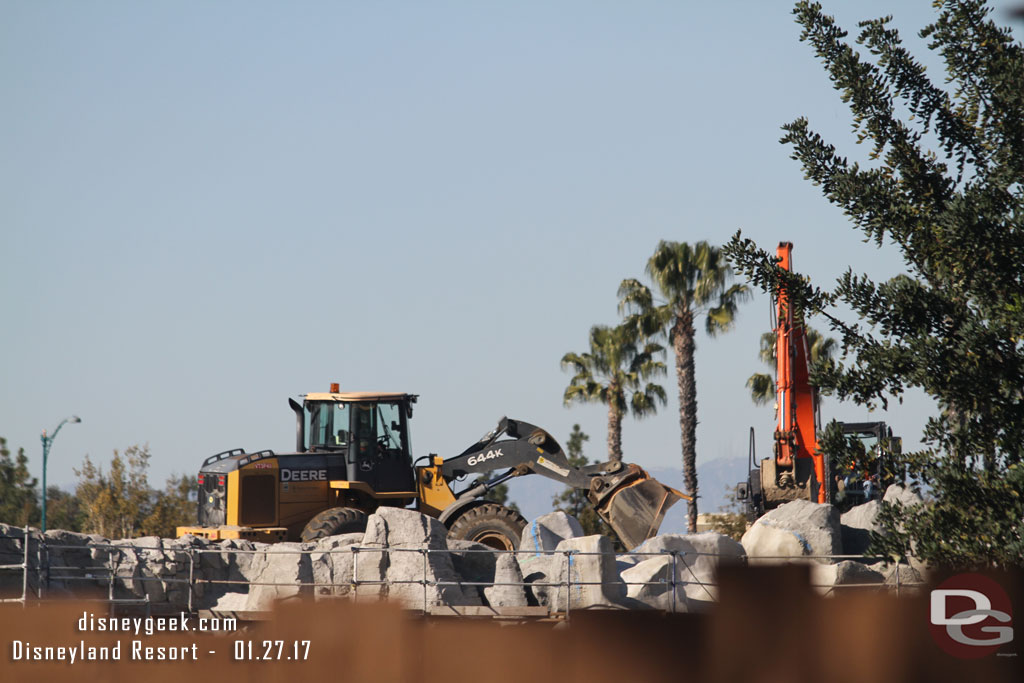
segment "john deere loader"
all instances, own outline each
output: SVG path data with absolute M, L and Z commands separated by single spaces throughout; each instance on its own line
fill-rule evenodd
M 536 473 L 587 492 L 590 503 L 630 549 L 656 533 L 668 508 L 681 498 L 690 498 L 654 480 L 636 465 L 610 462 L 574 468 L 555 439 L 544 430 L 524 421 L 502 418 L 496 428 L 455 457 L 443 458 L 433 454 L 413 460 L 409 427 L 418 395 L 403 393 L 342 393 L 334 383 L 329 393 L 308 393 L 301 404 L 288 399 L 296 418 L 296 453 L 233 449 L 208 457 L 198 475 L 198 526 L 178 527 L 177 536 L 191 534 L 212 539 L 241 538 L 266 542 L 313 539 L 365 529 L 367 516 L 381 506 L 411 507 L 446 524 L 450 537 L 480 542 L 497 549 L 517 549 L 526 521 L 518 512 L 483 499 L 488 490 L 514 477 Z M 477 485 L 478 475 L 501 472 Z M 458 491 L 461 481 L 474 481 Z

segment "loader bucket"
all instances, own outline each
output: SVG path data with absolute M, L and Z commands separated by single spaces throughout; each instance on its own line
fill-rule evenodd
M 614 490 L 597 508 L 598 513 L 613 529 L 629 550 L 657 534 L 667 510 L 680 499 L 690 500 L 690 497 L 653 479 L 637 467 L 639 477 Z

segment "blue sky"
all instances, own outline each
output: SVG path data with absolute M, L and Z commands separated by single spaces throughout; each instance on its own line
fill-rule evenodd
M 563 441 L 576 421 L 591 435 L 588 456 L 603 456 L 605 416 L 602 406 L 563 408 L 560 396 L 570 376 L 558 368 L 564 352 L 584 350 L 590 325 L 616 323 L 616 288 L 624 277 L 637 277 L 659 239 L 722 243 L 738 229 L 770 249 L 782 238 L 795 242 L 794 266 L 825 285 L 849 266 L 880 278 L 901 272 L 898 254 L 868 245 L 807 181 L 779 141 L 781 125 L 800 116 L 851 156 L 857 156 L 847 113 L 783 2 L 295 2 L 16 2 L 0 1 L 0 320 L 3 326 L 0 431 L 13 449 L 24 446 L 40 474 L 39 434 L 73 413 L 84 422 L 64 428 L 51 451 L 49 481 L 68 487 L 84 454 L 106 464 L 113 450 L 148 442 L 155 485 L 172 472 L 194 472 L 207 455 L 231 448 L 288 450 L 293 444 L 293 417 L 285 399 L 338 382 L 347 390 L 409 391 L 422 395 L 412 426 L 416 453 L 456 454 L 507 414 L 543 426 Z M 749 425 L 758 429 L 760 453 L 768 453 L 773 410 L 751 404 L 743 382 L 757 367 L 758 336 L 768 329 L 769 301 L 760 295 L 741 308 L 734 332 L 698 342 L 698 461 L 745 455 Z M 674 377 L 668 376 L 669 406 L 652 419 L 624 423 L 625 458 L 651 467 L 672 466 L 680 460 Z M 891 13 L 918 55 L 926 52 L 914 33 L 933 17 L 929 1 L 826 3 L 826 10 L 853 32 L 858 20 Z M 928 400 L 913 396 L 883 415 L 912 447 L 931 408 Z M 825 418 L 867 420 L 865 409 L 825 402 Z

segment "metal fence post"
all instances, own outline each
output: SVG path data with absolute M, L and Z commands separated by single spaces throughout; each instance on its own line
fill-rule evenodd
M 572 557 L 573 551 L 565 550 L 566 560 L 566 623 L 570 620 L 572 593 L 571 589 L 572 585 Z
M 671 602 L 672 608 L 672 613 L 675 614 L 677 610 L 677 551 L 671 551 L 672 563 L 671 588 L 672 592 L 672 598 Z
M 108 592 L 109 616 L 114 616 L 115 611 L 114 594 L 114 578 L 115 572 L 112 566 L 108 568 Z M 108 556 L 108 562 L 112 561 L 111 552 Z
M 358 569 L 359 546 L 351 546 L 350 548 L 353 558 L 353 566 L 352 583 L 354 599 L 359 600 L 358 588 L 359 584 Z
M 44 585 L 48 589 L 50 576 L 49 571 L 50 567 L 49 546 L 44 541 L 45 536 L 41 535 L 40 542 L 37 547 L 37 599 L 42 599 L 44 592 Z M 45 565 L 43 559 L 45 553 Z
M 194 611 L 194 588 L 195 574 L 194 570 L 195 566 L 194 559 L 194 548 L 188 547 L 189 567 L 188 596 L 188 609 L 191 615 Z
M 29 566 L 28 562 L 29 554 L 29 538 L 30 528 L 27 523 L 24 529 L 23 543 L 24 543 L 23 552 L 23 589 L 21 599 L 23 606 L 25 606 L 27 598 L 28 582 L 28 576 Z

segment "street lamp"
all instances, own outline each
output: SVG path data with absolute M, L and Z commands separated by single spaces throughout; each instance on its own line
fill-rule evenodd
M 46 478 L 48 454 L 53 441 L 56 437 L 62 426 L 67 423 L 80 423 L 82 420 L 77 416 L 72 416 L 61 421 L 53 432 L 49 437 L 44 429 L 41 438 L 43 449 L 42 491 L 42 509 L 41 528 L 42 532 L 46 532 L 47 487 Z

